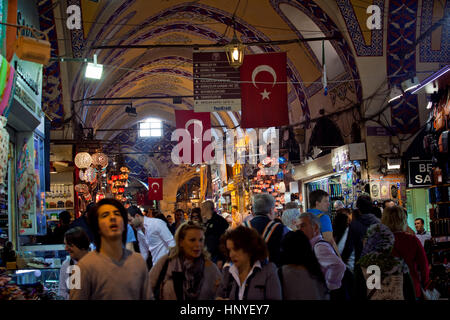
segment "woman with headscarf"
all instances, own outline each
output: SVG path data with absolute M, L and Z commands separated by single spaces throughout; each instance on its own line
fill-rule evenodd
M 413 284 L 407 264 L 400 258 L 394 256 L 392 252 L 394 247 L 395 237 L 388 227 L 380 223 L 371 226 L 367 231 L 361 256 L 355 266 L 355 273 L 357 293 L 356 294 L 357 299 L 370 300 L 415 300 L 415 293 Z M 373 288 L 367 285 L 373 283 Z

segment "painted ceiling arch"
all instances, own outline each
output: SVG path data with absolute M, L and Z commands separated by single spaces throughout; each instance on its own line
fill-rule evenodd
M 221 8 L 215 8 L 211 6 L 201 4 L 189 5 L 180 4 L 165 9 L 147 19 L 137 27 L 122 36 L 123 32 L 118 32 L 117 28 L 110 28 L 103 26 L 100 28 L 101 34 L 97 34 L 94 43 L 104 43 L 113 38 L 107 31 L 109 29 L 121 39 L 117 44 L 128 44 L 139 43 L 139 41 L 150 42 L 158 41 L 158 39 L 148 39 L 149 36 L 164 32 L 176 32 L 178 28 L 187 29 L 188 33 L 194 32 L 196 36 L 209 37 L 209 41 L 216 41 L 220 40 L 220 33 L 225 28 L 225 24 L 231 24 L 231 10 L 226 11 Z M 237 21 L 237 30 L 243 40 L 269 40 L 277 37 L 280 38 L 280 32 L 273 32 L 274 36 L 266 35 L 255 28 L 249 23 L 238 18 Z M 180 14 L 184 19 L 183 12 L 197 18 L 203 17 L 202 22 L 208 21 L 208 19 L 218 22 L 222 28 L 213 32 L 213 29 L 208 30 L 203 27 L 192 25 L 192 20 L 188 24 L 177 21 L 172 23 L 169 21 L 179 19 Z M 119 19 L 122 15 L 131 16 L 131 13 L 127 13 L 127 8 L 138 3 L 134 1 L 126 1 L 110 18 L 110 22 L 114 22 L 111 18 Z M 294 88 L 301 101 L 302 110 L 306 117 L 308 116 L 307 101 L 304 94 L 299 89 L 300 85 L 295 85 Z M 119 50 L 114 50 L 108 54 L 110 60 L 120 61 L 125 51 L 130 54 L 130 50 L 121 49 Z M 301 83 L 302 78 L 298 73 L 298 69 L 291 65 L 290 80 Z M 161 20 L 165 23 L 149 30 L 145 30 L 145 26 Z M 315 72 L 308 72 L 314 74 L 315 78 L 311 78 L 312 82 L 320 78 L 321 70 L 317 69 L 317 63 Z M 293 51 L 301 51 L 309 45 L 303 44 L 291 49 L 290 47 L 289 52 Z M 266 3 L 266 10 L 269 8 L 273 16 L 273 9 Z M 86 90 L 86 95 L 93 93 L 89 90 Z M 90 31 L 91 36 L 95 34 L 92 28 Z M 266 51 L 273 51 L 273 48 L 266 48 Z M 305 63 L 302 63 L 302 70 L 305 70 Z M 133 10 L 133 17 L 137 17 L 134 12 L 140 10 Z M 194 34 L 189 34 L 189 40 Z M 81 80 L 79 75 L 77 80 Z M 215 2 L 210 4 L 218 4 Z M 106 15 L 102 12 L 102 16 Z M 186 36 L 186 32 L 182 35 Z M 102 34 L 106 34 L 103 38 Z

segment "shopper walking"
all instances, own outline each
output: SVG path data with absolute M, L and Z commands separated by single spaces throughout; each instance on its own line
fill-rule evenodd
M 173 231 L 176 232 L 176 231 L 181 224 L 185 221 L 184 216 L 184 211 L 181 209 L 177 209 L 174 214 L 175 220 L 172 226 Z
M 211 259 L 220 269 L 222 268 L 225 258 L 220 250 L 220 238 L 225 232 L 229 227 L 228 223 L 224 218 L 220 216 L 215 212 L 214 203 L 208 199 L 201 204 L 201 210 L 202 220 L 205 221 L 205 244 L 208 251 L 210 253 Z
M 75 288 L 70 291 L 70 300 L 137 300 L 146 299 L 147 268 L 145 262 L 140 254 L 134 253 L 124 248 L 126 240 L 126 226 L 128 222 L 127 211 L 118 200 L 105 198 L 98 202 L 91 210 L 88 215 L 89 223 L 93 231 L 96 250 L 89 253 L 82 258 L 78 265 L 80 270 L 80 288 Z
M 331 244 L 324 240 L 320 232 L 320 220 L 316 215 L 310 212 L 305 212 L 300 215 L 299 222 L 299 229 L 308 237 L 316 257 L 319 262 L 323 274 L 328 288 L 331 291 L 339 289 L 341 287 L 342 281 L 346 268 L 346 266 L 333 248 Z
M 336 252 L 338 252 L 338 249 L 333 237 L 333 231 L 330 217 L 327 213 L 329 210 L 330 205 L 329 198 L 329 194 L 321 189 L 313 191 L 309 194 L 309 201 L 310 209 L 306 212 L 309 212 L 315 215 L 319 218 L 320 222 L 320 231 L 324 240 L 330 243 L 333 247 Z
M 353 214 L 353 219 L 349 226 L 348 239 L 345 246 L 341 256 L 343 260 L 348 262 L 353 252 L 355 257 L 355 261 L 359 261 L 363 247 L 363 239 L 366 233 L 368 228 L 372 225 L 381 222 L 373 213 L 375 210 L 371 200 L 370 196 L 366 195 L 362 195 L 357 198 L 356 205 L 358 210 L 358 214 Z
M 201 209 L 197 207 L 195 208 L 193 208 L 190 216 L 190 220 L 199 223 L 201 226 L 203 223 L 203 222 L 201 214 Z
M 94 239 L 94 235 L 88 222 L 88 213 L 92 207 L 94 207 L 95 203 L 91 201 L 86 207 L 86 211 L 82 213 L 80 217 L 76 219 L 70 224 L 70 228 L 79 227 L 83 228 L 84 232 L 85 231 L 89 238 L 90 243 L 92 244 L 90 248 L 93 248 Z
M 284 226 L 283 237 L 288 233 L 291 231 L 296 231 L 298 227 L 298 221 L 300 214 L 300 213 L 299 209 L 295 208 L 290 208 L 292 209 L 287 209 L 282 213 L 281 220 Z
M 175 237 L 176 246 L 172 248 L 169 254 L 162 257 L 151 270 L 149 274 L 149 283 L 148 288 L 151 289 L 156 300 L 175 300 L 184 301 L 207 300 L 214 300 L 217 294 L 218 289 L 222 279 L 222 275 L 217 267 L 208 257 L 209 255 L 205 248 L 204 242 L 205 238 L 204 228 L 194 221 L 189 221 L 182 224 L 177 230 Z
M 254 218 L 243 225 L 255 229 L 263 238 L 267 245 L 269 253 L 269 260 L 279 266 L 280 262 L 280 247 L 283 234 L 283 224 L 273 221 L 275 216 L 274 212 L 275 204 L 275 199 L 270 194 L 264 193 L 253 196 L 253 202 Z
M 172 234 L 169 230 L 166 223 L 162 220 L 157 218 L 149 218 L 144 216 L 138 207 L 130 207 L 128 211 L 132 224 L 138 226 L 142 223 L 143 227 L 141 230 L 145 236 L 145 241 L 142 240 L 142 234 L 140 235 L 141 241 L 140 240 L 141 248 L 144 252 L 140 251 L 145 261 L 147 258 L 147 247 L 151 253 L 152 259 L 152 265 L 155 265 L 160 258 L 169 252 L 170 247 L 175 246 L 175 242 Z M 131 208 L 135 209 L 130 210 Z
M 65 233 L 64 238 L 65 249 L 70 256 L 65 260 L 61 266 L 60 270 L 59 281 L 59 286 L 58 295 L 62 297 L 66 300 L 68 300 L 70 291 L 67 281 L 71 273 L 70 266 L 76 265 L 89 251 L 90 242 L 88 237 L 85 231 L 80 227 L 76 227 L 70 229 Z
M 309 240 L 303 232 L 299 230 L 294 232 L 289 232 L 282 241 L 281 246 L 281 262 L 282 266 L 278 271 L 283 294 L 283 300 L 329 300 L 330 298 L 324 277 L 321 270 L 321 267 L 313 251 Z
M 242 300 L 281 300 L 281 287 L 275 264 L 267 261 L 268 252 L 266 244 L 256 230 L 240 226 L 236 228 L 228 230 L 222 238 L 222 247 L 231 264 L 224 267 L 223 278 L 218 297 L 219 299 Z
M 365 239 L 365 244 L 362 251 L 360 260 L 355 265 L 355 283 L 356 291 L 355 298 L 358 300 L 406 300 L 415 301 L 415 296 L 414 286 L 408 271 L 408 267 L 404 260 L 393 255 L 393 251 L 395 238 L 394 235 L 388 227 L 380 223 L 376 223 L 369 227 Z M 380 269 L 379 287 L 368 288 L 367 283 L 368 277 L 372 275 L 373 271 L 367 269 L 376 266 Z
M 421 218 L 416 218 L 415 221 L 416 236 L 419 240 L 424 248 L 425 248 L 425 241 L 429 240 L 432 238 L 430 233 L 425 230 L 424 225 L 424 220 Z
M 411 277 L 414 283 L 415 293 L 417 298 L 422 298 L 422 292 L 421 288 L 427 286 L 429 281 L 429 266 L 425 251 L 417 236 L 406 233 L 406 217 L 403 208 L 397 206 L 384 208 L 382 219 L 381 222 L 388 227 L 394 234 L 395 238 L 394 247 L 392 253 L 395 256 L 403 259 L 408 266 Z

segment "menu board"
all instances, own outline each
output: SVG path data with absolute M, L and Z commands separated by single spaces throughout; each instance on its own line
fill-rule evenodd
M 241 111 L 241 94 L 239 81 L 240 79 L 240 72 L 238 68 L 234 68 L 230 66 L 225 52 L 220 52 L 215 51 L 211 52 L 193 52 L 194 76 L 194 108 L 195 112 Z

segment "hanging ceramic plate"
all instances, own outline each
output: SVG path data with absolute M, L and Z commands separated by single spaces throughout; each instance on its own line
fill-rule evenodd
M 79 178 L 83 181 L 85 181 L 85 175 L 84 170 L 80 170 L 79 173 Z

